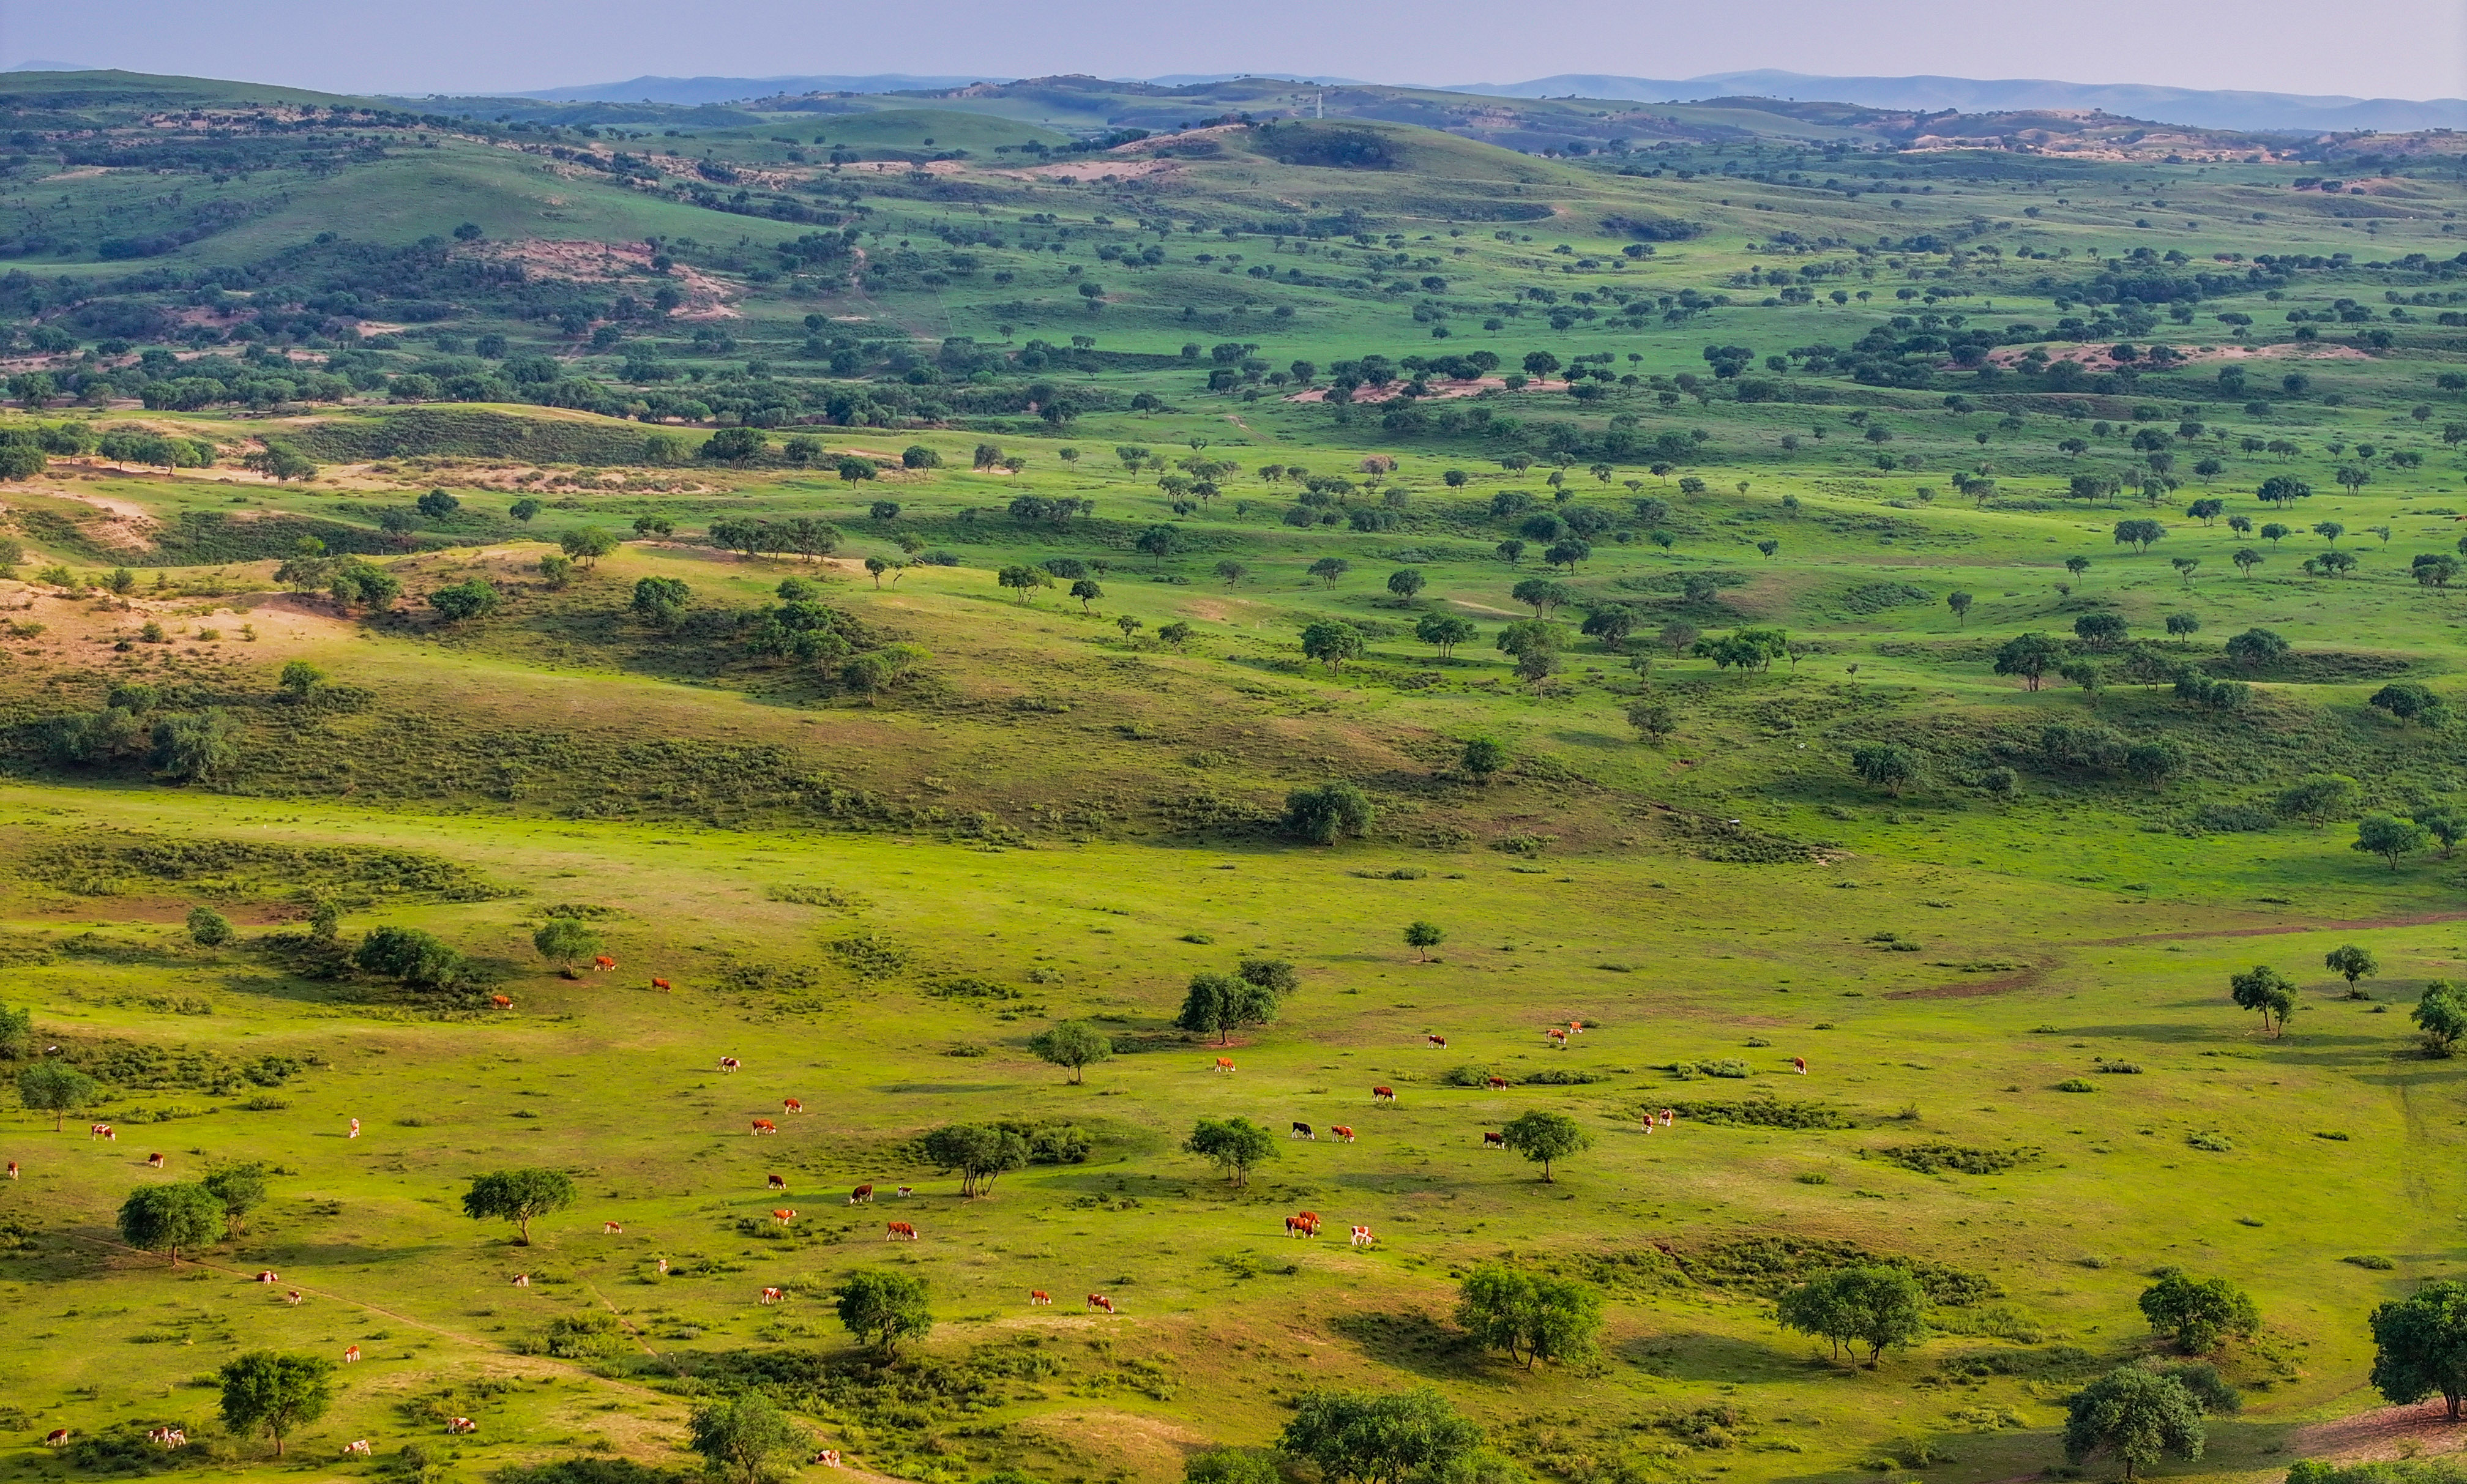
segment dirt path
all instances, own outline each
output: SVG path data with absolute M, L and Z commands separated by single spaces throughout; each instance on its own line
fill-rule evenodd
M 2297 1430 L 2289 1441 L 2288 1452 L 2294 1456 L 2343 1464 L 2451 1453 L 2467 1446 L 2467 1424 L 2449 1420 L 2443 1401 L 2436 1398 L 2425 1403 L 2379 1408 L 2310 1426 Z
M 2082 941 L 2077 947 L 2112 947 L 2191 938 L 2252 937 L 2287 933 L 2377 930 L 2432 925 L 2467 919 L 2467 911 L 2445 911 L 2377 918 L 2280 924 L 2235 928 L 2201 929 Z

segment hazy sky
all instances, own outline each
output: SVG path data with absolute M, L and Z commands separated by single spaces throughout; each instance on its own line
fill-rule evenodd
M 1831 75 L 1940 74 L 2407 98 L 2467 96 L 2467 7 L 2458 0 L 2135 0 L 2016 5 L 1950 0 L 1245 0 L 1201 5 L 1185 0 L 0 0 L 0 66 L 39 59 L 363 92 L 511 91 L 659 75 L 912 74 L 1017 76 L 1076 71 L 1113 77 L 1247 71 L 1340 75 L 1376 81 L 1505 82 L 1568 72 L 1670 78 L 1765 67 Z

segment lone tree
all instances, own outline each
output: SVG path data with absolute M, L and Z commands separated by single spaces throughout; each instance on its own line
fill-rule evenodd
M 1554 1183 L 1553 1165 L 1591 1147 L 1594 1136 L 1570 1115 L 1550 1111 L 1534 1109 L 1508 1122 L 1501 1132 L 1505 1145 L 1542 1167 L 1542 1180 Z
M 520 1168 L 488 1173 L 472 1178 L 471 1185 L 462 1200 L 466 1216 L 476 1220 L 500 1219 L 513 1222 L 518 1227 L 518 1245 L 531 1246 L 530 1222 L 569 1206 L 577 1196 L 572 1180 L 562 1171 L 541 1168 Z
M 1868 1366 L 1875 1368 L 1885 1348 L 1911 1343 L 1923 1334 L 1927 1296 L 1915 1278 L 1907 1269 L 1884 1265 L 1842 1269 L 1822 1273 L 1785 1293 L 1777 1303 L 1777 1317 L 1786 1328 L 1828 1340 L 1837 1359 L 1845 1345 L 1865 1344 L 1868 1349 Z
M 267 1191 L 267 1174 L 263 1164 L 247 1163 L 227 1167 L 210 1174 L 200 1183 L 220 1204 L 228 1229 L 235 1233 L 244 1232 L 246 1215 L 264 1201 Z
M 2452 1055 L 2460 1040 L 2467 1037 L 2467 996 L 2462 996 L 2457 986 L 2447 980 L 2433 980 L 2426 985 L 2411 1017 L 2428 1056 L 2444 1059 Z
M 2377 1348 L 2369 1383 L 2391 1404 L 2405 1406 L 2437 1393 L 2445 1399 L 2449 1419 L 2460 1420 L 2462 1397 L 2467 1397 L 2467 1280 L 2438 1279 L 2426 1284 L 2410 1297 L 2382 1303 L 2372 1314 L 2368 1324 Z
M 1453 649 L 1460 644 L 1473 641 L 1478 636 L 1478 628 L 1469 620 L 1456 616 L 1433 613 L 1424 615 L 1415 624 L 1415 637 L 1421 641 L 1438 648 L 1443 659 L 1452 657 Z
M 1445 932 L 1435 924 L 1418 920 L 1406 927 L 1403 935 L 1404 941 L 1417 950 L 1417 962 L 1430 962 L 1429 950 L 1441 944 L 1445 938 Z
M 962 1195 L 970 1199 L 988 1194 L 1001 1174 L 1025 1166 L 1030 1151 L 1023 1135 L 1009 1130 L 986 1124 L 948 1125 L 926 1135 L 920 1145 L 926 1158 L 939 1169 L 957 1169 L 962 1177 Z
M 1504 1351 L 1529 1370 L 1537 1360 L 1563 1362 L 1592 1355 L 1602 1327 L 1602 1300 L 1597 1291 L 1580 1282 L 1528 1273 L 1500 1264 L 1485 1264 L 1475 1268 L 1460 1284 L 1455 1319 L 1480 1345 Z
M 1966 618 L 1975 601 L 1973 595 L 1963 591 L 1956 591 L 1948 595 L 1946 601 L 1948 606 L 1957 618 L 1958 626 L 1966 626 Z
M 2139 1307 L 2154 1333 L 2173 1340 L 2184 1353 L 2197 1355 L 2213 1351 L 2229 1335 L 2249 1338 L 2260 1329 L 2259 1314 L 2251 1297 L 2225 1278 L 2195 1279 L 2177 1269 L 2161 1269 L 2156 1280 L 2139 1297 Z
M 2135 1364 L 2115 1369 L 2071 1399 L 2065 1440 L 2067 1458 L 2076 1466 L 2103 1453 L 2116 1459 L 2127 1481 L 2170 1455 L 2189 1461 L 2201 1458 L 2207 1440 L 2200 1401 L 2178 1378 Z
M 180 1248 L 205 1247 L 223 1236 L 227 1218 L 223 1203 L 202 1183 L 185 1181 L 138 1187 L 118 1211 L 118 1227 L 125 1243 L 141 1249 L 166 1251 L 171 1265 L 176 1267 Z
M 707 1476 L 727 1484 L 762 1484 L 779 1476 L 779 1461 L 803 1453 L 808 1444 L 803 1430 L 758 1391 L 736 1398 L 693 1408 L 690 1416 L 689 1446 L 703 1458 Z
M 1386 582 L 1387 590 L 1392 595 L 1410 603 L 1427 583 L 1424 574 L 1416 569 L 1405 568 L 1391 573 Z
M 1112 1054 L 1111 1039 L 1085 1021 L 1066 1021 L 1057 1023 L 1033 1036 L 1029 1043 L 1030 1049 L 1047 1063 L 1067 1068 L 1070 1072 L 1069 1081 L 1074 1084 L 1084 1083 L 1084 1067 L 1109 1059 Z
M 1359 839 L 1369 833 L 1377 812 L 1367 795 L 1356 785 L 1341 781 L 1288 793 L 1286 825 L 1294 834 L 1314 844 L 1332 844 L 1348 834 Z
M 2231 998 L 2239 1007 L 2259 1012 L 2263 1015 L 2265 1030 L 2272 1030 L 2275 1017 L 2276 1025 L 2274 1035 L 2282 1035 L 2285 1022 L 2295 1009 L 2297 987 L 2293 980 L 2269 966 L 2256 966 L 2247 972 L 2230 976 Z
M 901 1341 L 923 1338 L 933 1328 L 928 1283 L 921 1276 L 873 1270 L 858 1270 L 848 1274 L 834 1292 L 836 1313 L 843 1325 L 859 1341 L 887 1356 L 894 1354 Z
M 1479 782 L 1485 784 L 1510 761 L 1510 753 L 1505 745 L 1489 737 L 1475 737 L 1466 743 L 1460 757 L 1460 767 Z
M 1345 661 L 1360 659 L 1366 650 L 1363 632 L 1351 624 L 1339 620 L 1323 620 L 1308 624 L 1302 630 L 1300 642 L 1305 658 L 1324 663 L 1332 674 L 1338 672 Z
M 1228 1119 L 1200 1118 L 1182 1147 L 1186 1152 L 1208 1158 L 1226 1173 L 1235 1186 L 1246 1186 L 1252 1168 L 1266 1159 L 1278 1157 L 1278 1144 L 1268 1129 L 1238 1116 Z
M 1216 1033 L 1219 1046 L 1228 1044 L 1233 1031 L 1245 1025 L 1267 1023 L 1275 1019 L 1279 1006 L 1279 992 L 1238 975 L 1201 973 L 1190 979 L 1183 1006 L 1174 1022 L 1179 1028 L 1196 1033 Z
M 102 1092 L 101 1085 L 92 1077 L 65 1064 L 49 1060 L 33 1063 L 18 1071 L 17 1085 L 22 1106 L 31 1111 L 49 1111 L 55 1113 L 55 1132 L 60 1132 L 66 1113 L 90 1106 Z
M 2369 949 L 2357 945 L 2342 945 L 2325 956 L 2325 965 L 2343 976 L 2348 983 L 2351 998 L 2363 998 L 2356 986 L 2361 978 L 2377 976 L 2380 967 L 2376 956 Z
M 534 948 L 543 957 L 557 965 L 561 974 L 568 978 L 578 978 L 575 965 L 582 959 L 598 954 L 603 945 L 600 933 L 584 921 L 571 916 L 552 915 L 536 930 L 532 937 Z
M 1401 1393 L 1351 1394 L 1315 1390 L 1304 1394 L 1278 1442 L 1281 1451 L 1315 1464 L 1324 1478 L 1344 1484 L 1411 1484 L 1459 1477 L 1483 1438 L 1479 1427 L 1458 1414 L 1436 1389 L 1424 1385 Z
M 1852 753 L 1852 765 L 1863 779 L 1871 785 L 1884 788 L 1891 797 L 1898 798 L 1905 789 L 1916 781 L 1920 774 L 1919 758 L 1912 751 L 1898 744 L 1887 743 L 1858 747 Z
M 2359 822 L 2357 839 L 2349 845 L 2352 850 L 2383 856 L 2391 870 L 2395 871 L 2404 858 L 2429 848 L 2433 842 L 2432 832 L 2413 821 L 2382 813 L 2365 815 Z
M 236 1436 L 262 1432 L 273 1440 L 278 1457 L 283 1456 L 285 1436 L 322 1417 L 332 1404 L 332 1363 L 323 1358 L 256 1350 L 239 1356 L 219 1368 L 221 1416 L 225 1425 Z
M 2044 675 L 2062 662 L 2063 646 L 2049 635 L 2034 632 L 2018 636 L 2003 644 L 1995 657 L 1994 674 L 2021 676 L 2028 691 L 2040 690 Z

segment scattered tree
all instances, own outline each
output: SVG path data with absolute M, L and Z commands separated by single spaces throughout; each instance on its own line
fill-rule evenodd
M 724 1484 L 767 1484 L 781 1477 L 781 1463 L 803 1453 L 807 1446 L 804 1431 L 758 1390 L 727 1400 L 695 1406 L 690 1414 L 689 1447 L 703 1458 L 706 1475 Z
M 1918 756 L 1912 751 L 1898 744 L 1886 743 L 1859 747 L 1852 753 L 1852 764 L 1862 778 L 1872 786 L 1884 788 L 1891 797 L 1899 798 L 1904 790 L 1918 779 L 1921 770 Z
M 227 1222 L 223 1203 L 201 1183 L 183 1181 L 137 1187 L 118 1210 L 118 1227 L 124 1242 L 135 1248 L 166 1251 L 172 1266 L 176 1267 L 180 1248 L 205 1247 L 223 1236 Z
M 1479 782 L 1485 784 L 1510 761 L 1510 753 L 1505 745 L 1489 737 L 1475 737 L 1466 743 L 1460 755 L 1460 766 Z
M 224 1167 L 206 1176 L 201 1184 L 220 1203 L 228 1229 L 234 1233 L 244 1232 L 247 1214 L 263 1202 L 267 1192 L 267 1174 L 264 1165 L 252 1162 Z
M 463 1205 L 466 1216 L 474 1220 L 500 1219 L 514 1222 L 518 1230 L 517 1245 L 531 1246 L 530 1225 L 532 1221 L 571 1205 L 577 1194 L 571 1178 L 562 1171 L 543 1168 L 516 1168 L 472 1177 L 470 1188 L 463 1195 Z
M 1342 781 L 1288 792 L 1285 826 L 1304 840 L 1315 844 L 1331 844 L 1344 836 L 1365 837 L 1375 821 L 1376 808 L 1357 785 Z
M 220 946 L 229 942 L 234 934 L 233 925 L 224 917 L 206 907 L 200 906 L 192 910 L 187 915 L 186 926 L 192 939 L 200 946 L 211 947 Z
M 2077 1466 L 2101 1453 L 2114 1457 L 2121 1465 L 2126 1481 L 2170 1455 L 2189 1461 L 2201 1458 L 2207 1440 L 2200 1403 L 2179 1380 L 2141 1366 L 2128 1365 L 2114 1370 L 2071 1398 L 2065 1439 L 2067 1458 Z
M 1109 1059 L 1112 1054 L 1111 1039 L 1085 1021 L 1064 1021 L 1056 1023 L 1031 1037 L 1028 1047 L 1047 1063 L 1067 1068 L 1073 1084 L 1084 1083 L 1084 1067 Z
M 535 952 L 558 967 L 563 977 L 573 978 L 577 977 L 575 965 L 580 960 L 598 954 L 603 945 L 601 934 L 582 919 L 567 915 L 552 915 L 545 920 L 532 935 Z
M 2376 956 L 2367 948 L 2351 944 L 2333 949 L 2325 957 L 2325 965 L 2343 976 L 2348 983 L 2351 998 L 2362 998 L 2356 986 L 2362 978 L 2378 976 L 2379 966 Z
M 1553 1165 L 1585 1150 L 1594 1142 L 1592 1134 L 1567 1114 L 1546 1110 L 1532 1110 L 1506 1123 L 1502 1132 L 1505 1145 L 1542 1167 L 1542 1180 L 1554 1183 Z
M 1866 1344 L 1871 1370 L 1878 1364 L 1885 1348 L 1912 1343 L 1923 1333 L 1927 1295 L 1908 1269 L 1887 1265 L 1839 1269 L 1821 1274 L 1783 1293 L 1777 1303 L 1777 1315 L 1784 1327 L 1828 1340 L 1837 1359 L 1845 1344 Z
M 1455 1321 L 1484 1348 L 1502 1350 L 1529 1370 L 1537 1360 L 1564 1362 L 1593 1355 L 1602 1327 L 1602 1298 L 1596 1290 L 1578 1281 L 1533 1274 L 1495 1263 L 1478 1265 L 1460 1283 Z
M 2229 1336 L 2249 1338 L 2259 1331 L 2259 1313 L 2250 1297 L 2225 1278 L 2195 1279 L 2170 1267 L 2160 1270 L 2154 1283 L 2141 1293 L 2139 1304 L 2154 1334 L 2172 1339 L 2184 1353 L 2197 1355 L 2211 1352 Z
M 1025 1166 L 1030 1152 L 1023 1135 L 995 1125 L 961 1124 L 946 1126 L 928 1133 L 920 1143 L 926 1158 L 940 1169 L 957 1169 L 962 1177 L 962 1196 L 971 1198 L 988 1194 L 1001 1174 Z
M 2392 871 L 2396 871 L 2403 858 L 2428 849 L 2433 841 L 2430 831 L 2412 820 L 2377 812 L 2365 815 L 2359 822 L 2357 838 L 2350 845 L 2351 850 L 2383 856 Z
M 2230 977 L 2231 1000 L 2241 1008 L 2259 1012 L 2263 1017 L 2265 1030 L 2274 1030 L 2274 1018 L 2277 1023 L 2274 1035 L 2283 1035 L 2284 1023 L 2297 1007 L 2297 987 L 2293 980 L 2270 966 L 2257 966 L 2248 971 Z
M 22 1106 L 30 1111 L 49 1111 L 55 1113 L 55 1132 L 60 1132 L 66 1113 L 91 1106 L 102 1093 L 101 1084 L 92 1077 L 61 1062 L 44 1059 L 26 1066 L 18 1072 L 17 1085 Z
M 901 1342 L 923 1338 L 933 1328 L 928 1282 L 921 1276 L 862 1268 L 848 1274 L 834 1291 L 836 1314 L 844 1326 L 858 1341 L 886 1356 L 894 1354 Z
M 332 1362 L 323 1358 L 255 1350 L 228 1361 L 219 1370 L 221 1418 L 232 1433 L 243 1436 L 261 1431 L 273 1440 L 278 1457 L 283 1457 L 285 1436 L 324 1416 L 332 1401 Z
M 1302 1395 L 1278 1444 L 1284 1452 L 1316 1465 L 1323 1477 L 1336 1484 L 1434 1484 L 1462 1475 L 1482 1442 L 1479 1428 L 1456 1413 L 1437 1390 L 1424 1385 L 1400 1393 L 1347 1394 L 1316 1389 Z
M 1230 1181 L 1236 1186 L 1246 1185 L 1253 1167 L 1279 1155 L 1278 1144 L 1268 1129 L 1238 1116 L 1228 1119 L 1199 1118 L 1183 1146 L 1186 1152 L 1208 1158 L 1228 1174 Z
M 2375 1309 L 2368 1321 L 2377 1351 L 2368 1380 L 2391 1405 L 2406 1406 L 2436 1393 L 2444 1397 L 2450 1420 L 2460 1421 L 2462 1397 L 2467 1397 L 2467 1281 L 2434 1278 L 2407 1298 L 2385 1302 Z
M 1429 962 L 1429 950 L 1441 944 L 1445 937 L 1444 931 L 1433 923 L 1417 920 L 1404 929 L 1404 941 L 1417 950 L 1417 962 Z

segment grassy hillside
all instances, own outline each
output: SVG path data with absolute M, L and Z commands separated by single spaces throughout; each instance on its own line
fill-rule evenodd
M 2110 1371 L 2164 1358 L 2138 1302 L 2163 1269 L 2231 1282 L 2259 1317 L 2207 1356 L 2240 1399 L 2167 1473 L 2235 1479 L 2448 1447 L 2438 1408 L 2380 1414 L 2367 1314 L 2457 1270 L 2459 1074 L 2410 1014 L 2459 963 L 2458 601 L 2467 381 L 2457 166 L 2437 140 L 2258 141 L 2184 161 L 1775 138 L 1874 123 L 1725 101 L 1746 133 L 1522 153 L 1477 121 L 1347 117 L 988 124 L 1031 85 L 736 123 L 476 121 L 199 83 L 122 79 L 77 99 L 36 79 L 57 117 L 12 170 L 0 594 L 0 946 L 30 1021 L 6 1070 L 93 1078 L 58 1113 L 11 1104 L 0 1209 L 0 1449 L 29 1477 L 178 1470 L 611 1484 L 683 1476 L 693 1408 L 760 1395 L 861 1473 L 937 1484 L 1322 1474 L 1270 1450 L 1310 1392 L 1434 1388 L 1485 1438 L 1460 1472 L 1502 1484 L 2064 1477 L 2068 1402 Z M 1478 1343 L 1456 1301 L 1485 1264 L 1576 1284 L 1602 1305 L 1598 1345 L 1530 1368 Z M 1882 1263 L 1919 1283 L 1925 1326 L 1865 1365 L 1777 1321 L 1777 1299 L 1831 1271 Z M 265 1347 L 338 1361 L 333 1406 L 272 1450 L 218 1420 L 218 1366 Z M 265 1203 L 171 1263 L 115 1221 L 133 1190 L 260 1164 Z M 933 1331 L 889 1360 L 854 1344 L 832 1295 L 859 1270 L 924 1279 Z M 574 1181 L 529 1245 L 462 1213 L 474 1176 L 536 1166 Z M 1292 989 L 1221 1033 L 1177 1023 L 1245 959 L 1290 965 Z M 927 1136 L 1001 1124 L 1026 1161 L 971 1196 Z M 1201 1120 L 1244 1116 L 1275 1135 L 1246 1185 L 1186 1147 Z M 1564 1113 L 1590 1144 L 1543 1170 L 1482 1140 L 1530 1112 Z M 2229 979 L 2266 965 L 2293 986 L 2285 1025 L 2236 1007 Z M 1030 1043 L 1067 1022 L 1109 1052 L 1075 1082 Z

